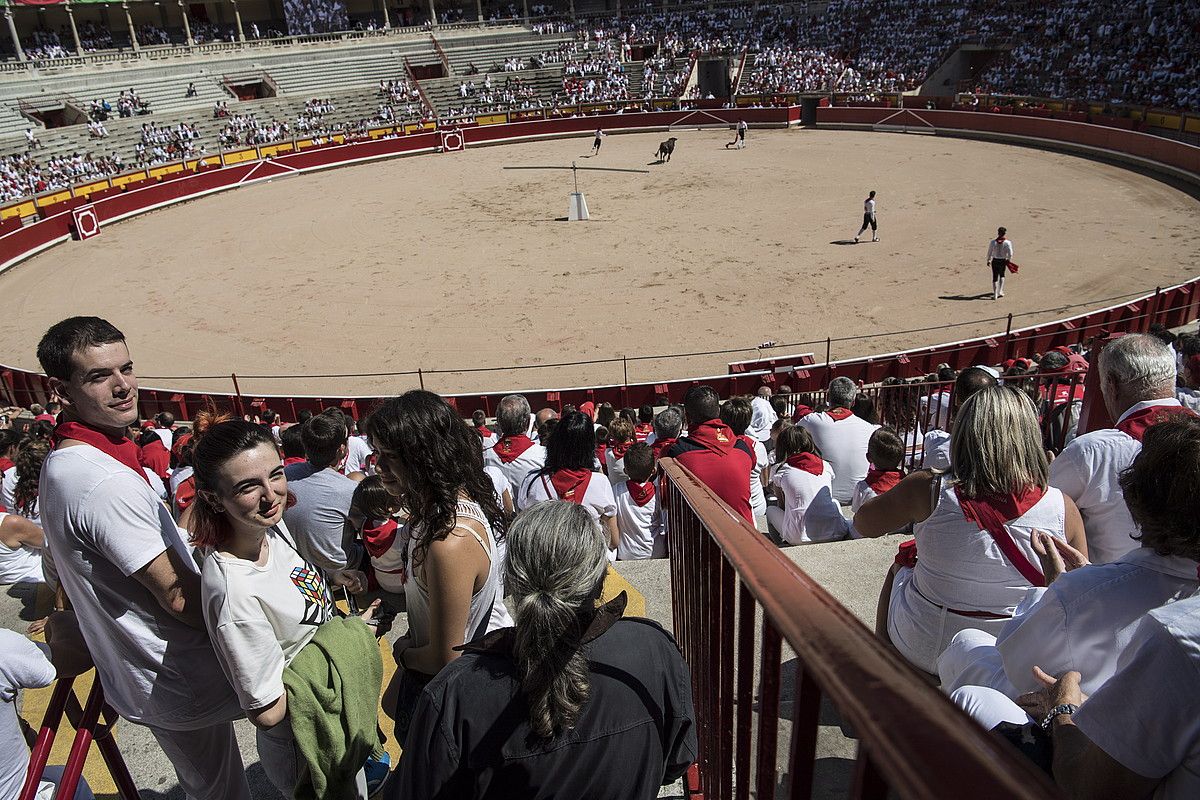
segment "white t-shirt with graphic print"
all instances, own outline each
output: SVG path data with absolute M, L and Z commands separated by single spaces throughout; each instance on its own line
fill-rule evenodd
M 268 531 L 267 552 L 263 565 L 214 551 L 205 558 L 202 569 L 202 593 L 204 618 L 219 661 L 244 710 L 258 709 L 270 704 L 284 693 L 283 670 L 314 635 L 317 627 L 331 617 L 333 603 L 322 573 L 299 555 L 283 521 Z

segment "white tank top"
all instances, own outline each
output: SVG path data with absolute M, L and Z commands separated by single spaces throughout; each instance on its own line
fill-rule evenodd
M 991 535 L 966 518 L 956 496 L 950 475 L 942 483 L 936 507 L 929 518 L 915 526 L 918 560 L 911 586 L 928 600 L 951 609 L 983 611 L 998 614 L 1011 614 L 1024 597 L 1030 584 L 1003 554 Z M 1023 515 L 1006 523 L 1006 528 L 1017 546 L 1033 565 L 1038 566 L 1040 562 L 1030 543 L 1031 532 L 1036 528 L 1065 541 L 1065 506 L 1061 491 L 1049 486 L 1043 497 Z
M 454 527 L 468 532 L 481 545 L 489 560 L 489 573 L 484 585 L 471 596 L 466 627 L 463 633 L 462 642 L 470 641 L 477 636 L 497 628 L 511 626 L 512 622 L 506 610 L 503 614 L 493 614 L 493 605 L 504 607 L 500 589 L 499 561 L 493 553 L 495 539 L 490 524 L 477 503 L 467 500 L 460 500 L 456 507 L 456 517 L 475 520 L 488 532 L 488 543 L 467 526 L 459 522 Z M 413 647 L 422 647 L 430 643 L 430 618 L 427 588 L 417 579 L 410 560 L 409 580 L 405 583 L 405 596 L 410 638 Z M 402 534 L 406 537 L 406 554 L 411 554 L 412 532 L 407 524 Z

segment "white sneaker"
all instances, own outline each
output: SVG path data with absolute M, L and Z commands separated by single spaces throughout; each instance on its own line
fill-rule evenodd
M 856 236 L 854 239 L 854 243 L 859 243 L 859 238 Z
M 879 238 L 877 237 L 873 237 L 872 242 L 879 242 Z
M 1003 291 L 1000 291 L 998 294 L 999 297 L 1003 297 L 1005 296 Z

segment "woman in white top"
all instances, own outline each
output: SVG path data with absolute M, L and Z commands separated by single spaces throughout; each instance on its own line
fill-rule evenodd
M 938 657 L 959 629 L 976 628 L 997 635 L 1033 583 L 1045 585 L 1030 538 L 1035 529 L 1064 540 L 1087 556 L 1082 520 L 1072 500 L 1047 485 L 1048 465 L 1032 403 L 1020 390 L 997 385 L 980 391 L 963 403 L 957 414 L 951 442 L 952 475 L 923 470 L 908 476 L 890 491 L 866 502 L 854 517 L 854 528 L 865 537 L 877 537 L 915 523 L 917 558 L 915 567 L 895 570 L 888 606 L 887 632 L 893 644 L 912 664 L 934 674 Z
M 778 434 L 775 448 L 776 462 L 771 469 L 770 480 L 783 503 L 783 507 L 771 506 L 767 508 L 767 519 L 785 543 L 796 544 L 844 539 L 848 535 L 849 527 L 830 491 L 834 474 L 833 467 L 822 459 L 808 431 L 800 426 L 784 426 Z
M 576 411 L 568 413 L 561 418 L 546 446 L 547 454 L 545 467 L 529 473 L 522 481 L 518 490 L 517 509 L 525 509 L 534 504 L 551 500 L 562 500 L 583 506 L 598 524 L 609 542 L 610 560 L 615 560 L 615 552 L 620 539 L 616 519 L 616 506 L 612 485 L 604 475 L 593 470 L 595 459 L 595 429 L 588 416 Z
M 397 739 L 403 740 L 422 687 L 458 654 L 457 647 L 489 631 L 513 624 L 504 608 L 496 547 L 507 527 L 507 518 L 499 503 L 493 483 L 485 471 L 477 433 L 467 427 L 451 406 L 439 395 L 415 389 L 386 402 L 368 417 L 364 427 L 378 456 L 377 471 L 386 489 L 397 497 L 409 516 L 400 537 L 405 541 L 408 579 L 404 585 L 409 631 L 397 641 L 393 654 L 403 670 L 395 718 Z
M 256 727 L 258 752 L 268 777 L 284 796 L 291 796 L 306 766 L 295 745 L 283 676 L 285 669 L 331 615 L 334 605 L 322 572 L 301 558 L 281 518 L 289 497 L 282 465 L 271 433 L 261 426 L 244 420 L 197 420 L 199 435 L 192 454 L 198 494 L 190 518 L 192 541 L 205 551 L 201 582 L 203 616 L 218 659 L 248 718 Z M 353 591 L 365 589 L 365 578 L 360 572 L 342 571 L 333 578 Z M 357 788 L 359 797 L 366 798 L 366 780 L 360 771 Z M 375 603 L 362 616 L 368 622 L 374 617 Z

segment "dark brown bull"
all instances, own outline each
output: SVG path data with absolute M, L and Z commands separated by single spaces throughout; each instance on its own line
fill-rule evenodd
M 661 142 L 658 150 L 656 156 L 659 162 L 669 162 L 673 153 L 677 139 L 676 137 L 671 137 L 665 141 Z

